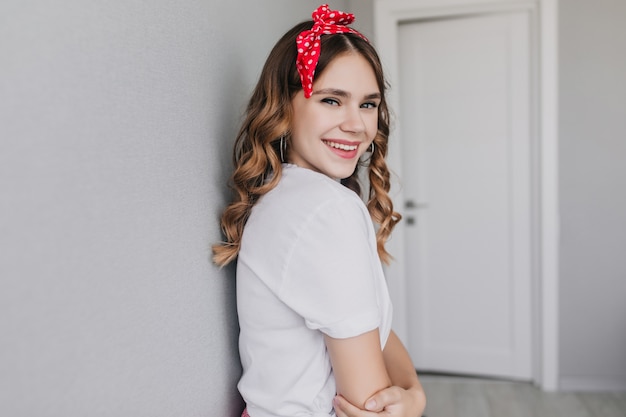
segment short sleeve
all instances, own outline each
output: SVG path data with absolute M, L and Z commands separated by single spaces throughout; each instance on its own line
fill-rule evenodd
M 360 200 L 346 197 L 324 204 L 312 213 L 300 230 L 299 235 L 287 256 L 279 298 L 304 318 L 307 328 L 318 329 L 334 338 L 344 338 L 356 336 L 379 327 L 381 319 L 380 308 L 378 304 L 376 281 L 377 277 L 372 257 L 377 257 L 373 228 L 369 214 Z

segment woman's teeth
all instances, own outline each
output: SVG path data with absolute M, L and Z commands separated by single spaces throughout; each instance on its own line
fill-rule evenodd
M 346 151 L 352 151 L 357 149 L 359 145 L 347 145 L 333 142 L 329 141 L 324 141 L 325 144 L 329 146 L 334 148 L 339 149 Z

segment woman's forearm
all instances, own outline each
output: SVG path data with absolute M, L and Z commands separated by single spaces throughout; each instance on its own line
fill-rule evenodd
M 421 416 L 426 404 L 426 397 L 413 364 L 408 353 L 395 333 L 392 330 L 383 351 L 383 363 L 392 386 L 378 392 L 367 400 L 364 406 L 359 403 L 347 401 L 345 397 L 340 395 L 335 398 L 335 409 L 339 417 L 371 417 L 373 412 L 392 417 L 412 417 Z
M 384 349 L 383 354 L 385 364 L 389 376 L 393 385 L 406 389 L 417 389 L 422 391 L 422 387 L 419 380 L 413 364 L 407 351 L 400 340 L 395 333 L 391 331 Z

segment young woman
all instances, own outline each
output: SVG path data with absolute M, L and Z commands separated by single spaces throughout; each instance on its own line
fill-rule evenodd
M 408 354 L 391 328 L 391 305 L 380 261 L 390 260 L 384 245 L 400 215 L 394 211 L 388 194 L 389 174 L 385 161 L 390 119 L 385 98 L 385 83 L 379 58 L 367 39 L 349 26 L 355 16 L 330 9 L 324 4 L 313 13 L 313 20 L 297 24 L 278 41 L 268 58 L 248 106 L 246 116 L 235 143 L 233 185 L 237 197 L 223 212 L 222 228 L 227 241 L 214 247 L 214 262 L 223 266 L 237 259 L 237 297 L 240 332 L 239 349 L 244 372 L 238 386 L 247 406 L 243 416 L 260 417 L 328 416 L 351 417 L 385 416 L 420 417 L 426 399 Z M 360 198 L 359 166 L 366 166 L 370 185 L 366 206 Z M 376 231 L 372 219 L 379 225 Z

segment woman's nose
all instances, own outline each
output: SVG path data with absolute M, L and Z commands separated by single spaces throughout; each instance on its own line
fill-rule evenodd
M 340 127 L 343 131 L 355 133 L 360 133 L 365 131 L 365 124 L 361 114 L 360 108 L 347 108 L 346 106 L 345 117 Z

